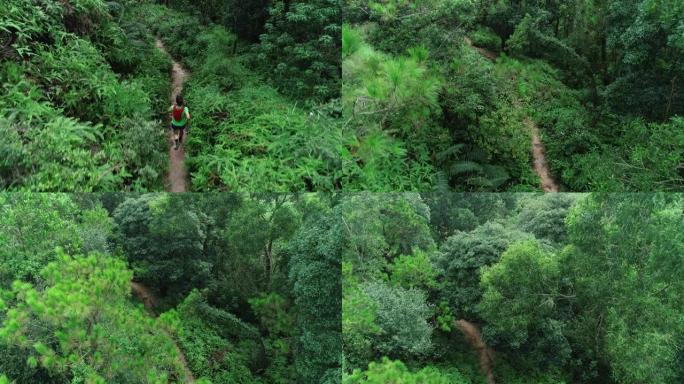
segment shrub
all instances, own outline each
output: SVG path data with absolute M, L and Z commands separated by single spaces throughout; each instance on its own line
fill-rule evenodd
M 432 333 L 432 327 L 426 320 L 433 314 L 426 302 L 426 295 L 418 289 L 406 289 L 399 287 L 391 287 L 384 284 L 374 282 L 363 284 L 362 288 L 377 308 L 377 315 L 376 324 L 380 327 L 381 331 L 379 335 L 373 338 L 373 346 L 378 353 L 395 357 L 414 358 L 424 356 L 431 351 L 432 347 L 431 337 Z
M 428 366 L 413 372 L 402 362 L 398 360 L 394 361 L 384 357 L 381 362 L 373 362 L 369 364 L 366 371 L 355 370 L 351 375 L 345 374 L 343 381 L 344 384 L 378 384 L 391 383 L 414 384 L 422 384 L 426 383 L 435 384 L 468 384 L 469 380 L 464 377 L 455 369 L 445 370 L 441 370 L 433 366 Z
M 203 305 L 203 299 L 198 291 L 192 291 L 178 307 L 177 312 L 172 312 L 164 316 L 166 324 L 172 324 L 180 345 L 188 361 L 191 371 L 196 375 L 205 377 L 216 383 L 234 383 L 255 384 L 260 383 L 252 374 L 249 368 L 251 357 L 250 346 L 240 342 L 235 342 L 226 338 L 221 335 L 221 325 L 214 322 L 205 320 L 198 310 L 198 306 Z
M 482 47 L 494 52 L 500 52 L 502 47 L 502 39 L 494 31 L 487 27 L 480 26 L 479 28 L 471 32 L 469 36 L 475 46 Z
M 437 273 L 433 266 L 427 253 L 417 248 L 412 255 L 402 255 L 395 259 L 391 268 L 392 272 L 391 279 L 393 283 L 407 289 L 415 288 L 424 289 L 433 289 L 437 287 Z
M 0 128 L 8 139 L 2 143 L 3 160 L 0 164 L 1 184 L 6 188 L 25 188 L 42 191 L 147 190 L 160 187 L 166 162 L 161 160 L 164 138 L 153 129 L 158 123 L 149 120 L 153 115 L 151 106 L 160 106 L 157 101 L 151 102 L 147 92 L 166 97 L 168 61 L 164 62 L 155 54 L 147 65 L 143 65 L 145 55 L 153 50 L 151 37 L 138 27 L 129 27 L 126 34 L 109 12 L 121 12 L 121 8 L 98 0 L 63 2 L 52 0 L 44 2 L 13 2 L 2 8 L 8 19 L 3 16 L 2 33 L 9 33 L 16 42 L 13 52 L 7 53 L 10 59 L 0 64 L 0 84 L 8 96 L 0 101 Z M 136 37 L 130 42 L 125 36 Z

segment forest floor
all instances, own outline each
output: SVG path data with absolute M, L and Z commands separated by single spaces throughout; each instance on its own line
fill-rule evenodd
M 157 307 L 158 300 L 154 294 L 149 288 L 142 284 L 137 282 L 131 281 L 131 290 L 138 299 L 143 302 L 145 309 L 152 315 L 156 316 L 155 308 Z M 185 356 L 175 341 L 173 337 L 164 330 L 164 332 L 168 334 L 169 338 L 173 341 L 175 347 L 178 353 L 179 360 L 183 366 L 185 377 L 185 383 L 191 384 L 195 383 L 195 378 L 190 370 Z
M 462 331 L 467 341 L 476 352 L 477 352 L 480 364 L 480 368 L 487 378 L 487 384 L 495 384 L 494 376 L 492 368 L 492 364 L 494 352 L 491 348 L 486 345 L 482 339 L 481 334 L 477 326 L 463 319 L 459 319 L 461 320 L 455 321 L 455 325 Z
M 169 142 L 169 155 L 170 163 L 167 177 L 168 189 L 172 192 L 186 192 L 187 188 L 187 171 L 184 162 L 184 145 L 180 145 L 178 149 L 174 149 L 173 131 L 168 134 Z M 176 96 L 182 92 L 184 83 L 189 76 L 189 72 L 178 62 L 173 59 L 164 46 L 160 39 L 156 39 L 156 47 L 171 59 L 173 65 L 172 74 L 172 86 L 169 100 L 173 105 Z M 185 140 L 187 141 L 187 137 L 188 133 L 186 128 Z
M 559 192 L 559 186 L 552 177 L 548 164 L 545 157 L 545 152 L 543 144 L 541 141 L 540 132 L 535 122 L 528 117 L 524 120 L 524 124 L 530 131 L 532 138 L 531 147 L 532 145 L 533 165 L 534 170 L 540 178 L 542 190 L 545 192 Z M 477 50 L 483 57 L 495 62 L 499 55 L 485 48 L 475 46 L 470 38 L 466 36 L 464 39 L 467 45 Z

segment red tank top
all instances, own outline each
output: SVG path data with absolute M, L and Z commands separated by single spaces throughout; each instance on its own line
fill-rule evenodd
M 184 107 L 178 107 L 178 106 L 174 104 L 173 111 L 173 119 L 176 121 L 181 121 L 182 119 L 183 113 L 184 111 Z

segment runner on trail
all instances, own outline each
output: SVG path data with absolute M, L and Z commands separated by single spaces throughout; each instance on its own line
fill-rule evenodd
M 180 94 L 176 96 L 176 102 L 168 110 L 168 112 L 172 112 L 171 121 L 171 127 L 173 130 L 175 142 L 174 149 L 178 150 L 179 144 L 182 144 L 184 132 L 190 125 L 190 117 L 189 108 L 185 106 L 183 98 Z

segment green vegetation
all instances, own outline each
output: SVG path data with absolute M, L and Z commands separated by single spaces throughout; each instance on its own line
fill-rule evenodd
M 539 189 L 539 177 L 533 172 L 531 146 L 535 125 L 538 129 L 552 176 L 562 188 L 572 191 L 677 191 L 684 186 L 684 95 L 681 91 L 684 74 L 684 39 L 680 22 L 684 16 L 684 4 L 653 0 L 549 1 L 453 0 L 402 1 L 349 0 L 342 35 L 343 77 L 343 108 L 347 132 L 356 138 L 343 171 L 351 169 L 362 178 L 346 187 L 375 190 L 425 190 L 436 186 L 459 191 L 527 191 Z
M 279 88 L 294 91 L 299 96 L 317 93 L 321 100 L 339 96 L 339 81 L 310 78 L 312 69 L 303 70 L 303 78 L 295 75 L 287 63 L 278 63 L 288 57 L 278 54 L 284 47 L 276 47 L 264 39 L 277 40 L 279 45 L 286 41 L 278 37 L 275 30 L 263 36 L 261 50 L 243 44 L 238 37 L 221 26 L 203 26 L 199 18 L 163 7 L 149 5 L 139 10 L 138 14 L 144 15 L 144 20 L 165 43 L 170 52 L 184 62 L 192 72 L 192 77 L 186 85 L 185 95 L 194 115 L 192 134 L 188 141 L 187 161 L 192 178 L 192 188 L 199 191 L 216 190 L 274 191 L 335 190 L 339 157 L 337 148 L 344 142 L 337 119 L 333 117 L 336 108 L 334 102 L 308 108 L 311 99 L 299 105 L 280 95 L 273 87 L 266 84 L 252 67 L 275 76 L 272 80 Z M 312 9 L 296 8 L 304 13 L 321 12 L 331 21 L 335 14 L 326 15 L 326 9 L 308 5 Z M 315 48 L 291 48 L 298 54 L 305 55 L 313 60 L 307 52 Z M 182 9 L 202 9 L 202 13 L 210 14 L 201 4 L 187 5 Z M 316 84 L 322 88 L 316 90 L 306 89 L 306 85 Z M 307 24 L 307 16 L 293 18 Z M 314 61 L 311 66 L 318 68 L 325 65 Z M 289 27 L 275 23 L 281 28 Z M 289 83 L 295 80 L 299 85 Z
M 326 101 L 340 96 L 340 40 L 342 4 L 339 0 L 258 0 L 246 2 L 235 0 L 170 0 L 171 7 L 198 17 L 187 21 L 222 25 L 236 35 L 241 41 L 260 44 L 250 47 L 255 56 L 245 58 L 254 61 L 252 66 L 265 74 L 282 93 L 304 100 L 311 98 L 318 101 Z M 173 35 L 181 39 L 192 38 L 189 33 L 174 31 Z M 238 46 L 232 46 L 234 55 Z M 190 40 L 185 43 L 194 43 Z
M 495 383 L 610 383 L 631 384 L 648 383 L 672 384 L 684 381 L 682 344 L 684 340 L 684 285 L 680 277 L 684 271 L 681 254 L 684 249 L 684 196 L 677 194 L 432 194 L 355 195 L 342 198 L 339 205 L 347 238 L 342 260 L 343 285 L 342 320 L 344 357 L 343 383 L 487 383 L 484 371 L 491 369 Z
M 532 140 L 541 140 L 549 175 L 563 189 L 573 191 L 676 191 L 684 186 L 684 99 L 682 91 L 684 44 L 680 23 L 684 6 L 655 0 L 625 2 L 616 0 L 516 2 L 493 0 L 348 0 L 343 8 L 341 0 L 290 1 L 168 0 L 165 7 L 151 1 L 57 0 L 8 0 L 0 12 L 0 85 L 5 96 L 0 101 L 0 188 L 15 190 L 50 191 L 162 191 L 168 164 L 163 120 L 169 93 L 169 59 L 154 46 L 157 37 L 192 73 L 184 92 L 193 116 L 192 133 L 188 136 L 186 161 L 192 190 L 201 191 L 422 191 L 440 188 L 461 191 L 538 191 L 541 172 L 532 167 L 541 155 L 532 153 Z
M 349 384 L 401 382 L 483 384 L 489 371 L 496 383 L 673 384 L 683 381 L 684 341 L 684 264 L 684 194 L 535 194 L 367 193 L 326 195 L 134 194 L 73 195 L 20 193 L 0 195 L 0 372 L 16 383 L 187 383 L 188 373 L 200 382 L 267 384 L 294 383 Z
M 88 257 L 67 255 L 58 249 L 55 260 L 42 269 L 39 279 L 43 288 L 37 288 L 30 283 L 15 281 L 5 298 L 9 304 L 3 320 L 2 341 L 26 354 L 26 369 L 22 372 L 21 365 L 5 367 L 5 371 L 12 373 L 19 371 L 19 377 L 26 375 L 26 371 L 46 371 L 51 373 L 51 380 L 68 382 L 68 377 L 72 380 L 91 383 L 120 382 L 139 382 L 164 383 L 179 375 L 181 368 L 171 340 L 162 332 L 155 328 L 157 323 L 139 309 L 133 308 L 127 303 L 131 275 L 122 261 L 101 254 L 91 253 Z
M 101 1 L 47 2 L 12 0 L 3 5 L 0 15 L 0 41 L 3 48 L 0 52 L 0 82 L 4 96 L 0 101 L 0 131 L 3 138 L 1 146 L 3 155 L 0 165 L 0 188 L 9 189 L 21 188 L 44 191 L 134 190 L 160 189 L 165 166 L 163 131 L 159 123 L 154 121 L 154 112 L 167 100 L 169 62 L 154 49 L 152 40 L 143 27 L 126 21 L 124 10 Z
M 151 1 L 56 0 L 40 1 L 11 0 L 0 10 L 0 82 L 4 96 L 0 102 L 0 132 L 4 139 L 0 147 L 0 188 L 39 191 L 163 191 L 168 162 L 163 118 L 168 105 L 170 62 L 155 46 L 155 38 L 160 38 L 173 56 L 193 72 L 184 93 L 194 119 L 186 159 L 194 190 L 302 191 L 338 189 L 341 181 L 339 148 L 351 140 L 342 136 L 339 117 L 340 65 L 340 5 L 338 0 L 237 2 L 233 0 L 217 1 L 170 1 L 170 7 L 156 5 Z
M 189 381 L 184 364 L 197 382 L 271 384 L 308 382 L 331 384 L 340 382 L 341 340 L 341 286 L 339 248 L 334 229 L 324 229 L 333 216 L 331 202 L 324 196 L 208 194 L 74 195 L 20 193 L 0 195 L 0 371 L 15 383 L 180 383 Z M 321 238 L 331 239 L 327 245 L 320 243 Z

